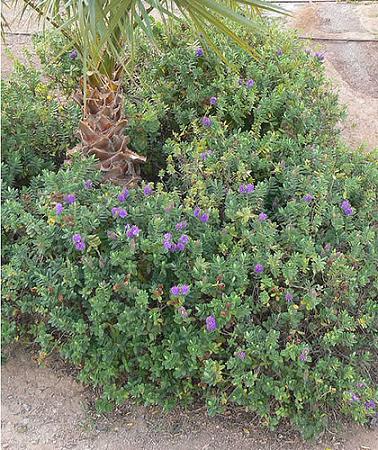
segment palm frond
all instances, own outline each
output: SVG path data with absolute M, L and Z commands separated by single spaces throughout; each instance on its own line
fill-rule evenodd
M 283 10 L 263 0 L 127 0 L 12 0 L 12 5 L 23 4 L 23 15 L 31 8 L 40 16 L 44 23 L 48 23 L 56 28 L 65 35 L 80 54 L 83 61 L 83 66 L 86 72 L 98 73 L 111 78 L 121 69 L 126 71 L 133 60 L 137 32 L 143 32 L 153 41 L 153 22 L 151 18 L 152 13 L 166 23 L 170 20 L 181 20 L 186 19 L 221 57 L 221 52 L 211 40 L 209 29 L 214 28 L 225 34 L 244 50 L 254 54 L 247 42 L 236 34 L 231 28 L 231 24 L 236 24 L 245 27 L 253 32 L 255 28 L 251 15 L 263 9 L 279 12 Z

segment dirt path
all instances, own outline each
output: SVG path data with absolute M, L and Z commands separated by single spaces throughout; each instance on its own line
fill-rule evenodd
M 63 450 L 67 449 L 126 450 L 211 450 L 324 450 L 328 448 L 334 450 L 378 450 L 378 431 L 352 425 L 344 426 L 344 430 L 325 434 L 315 443 L 305 443 L 296 435 L 289 431 L 281 430 L 275 433 L 269 433 L 260 426 L 253 417 L 239 410 L 234 411 L 228 415 L 215 418 L 208 418 L 203 409 L 187 412 L 181 410 L 166 415 L 156 408 L 144 408 L 129 404 L 116 413 L 108 415 L 97 415 L 91 406 L 91 395 L 67 373 L 67 369 L 58 358 L 47 360 L 47 367 L 38 367 L 31 353 L 17 347 L 10 352 L 9 358 L 2 370 L 2 449 L 15 450 Z
M 309 46 L 324 52 L 327 73 L 339 95 L 340 102 L 347 106 L 348 117 L 341 127 L 343 137 L 351 146 L 356 147 L 362 144 L 368 149 L 377 148 L 378 144 L 378 2 L 361 2 L 357 3 L 320 3 L 292 5 L 293 17 L 286 21 L 287 25 L 297 29 L 301 36 L 334 39 L 350 39 L 350 41 L 309 41 Z M 362 39 L 375 40 L 375 42 L 361 42 Z

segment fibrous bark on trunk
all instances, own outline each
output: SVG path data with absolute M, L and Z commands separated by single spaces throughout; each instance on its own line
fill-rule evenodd
M 123 134 L 128 121 L 123 115 L 123 104 L 120 83 L 108 80 L 99 86 L 92 86 L 88 83 L 86 101 L 84 106 L 84 96 L 82 90 L 75 95 L 75 100 L 83 107 L 83 119 L 80 123 L 78 132 L 81 142 L 74 148 L 68 151 L 68 156 L 78 152 L 85 156 L 95 155 L 99 161 L 98 166 L 102 173 L 104 179 L 119 185 L 131 187 L 137 184 L 140 179 L 140 165 L 146 161 L 145 157 L 137 154 L 128 148 L 129 138 Z

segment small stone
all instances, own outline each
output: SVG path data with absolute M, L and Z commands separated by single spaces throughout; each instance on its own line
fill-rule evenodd
M 19 433 L 23 433 L 27 432 L 28 428 L 27 425 L 20 425 L 16 426 L 16 431 Z

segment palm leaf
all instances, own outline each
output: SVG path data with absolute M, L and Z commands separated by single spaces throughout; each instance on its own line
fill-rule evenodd
M 77 49 L 81 56 L 85 73 L 91 72 L 111 77 L 121 69 L 128 71 L 132 66 L 135 49 L 135 40 L 138 32 L 144 32 L 153 42 L 154 38 L 150 13 L 154 12 L 165 24 L 169 20 L 187 20 L 207 42 L 212 49 L 217 52 L 220 57 L 225 59 L 210 37 L 209 29 L 214 28 L 226 35 L 247 52 L 254 54 L 248 43 L 234 32 L 231 28 L 231 24 L 240 25 L 254 32 L 255 28 L 254 23 L 250 16 L 252 12 L 264 9 L 283 13 L 282 9 L 262 0 L 111 0 L 11 0 L 14 6 L 21 2 L 24 6 L 23 15 L 30 8 L 39 14 L 44 23 L 48 23 L 56 28 L 66 36 L 73 47 Z

